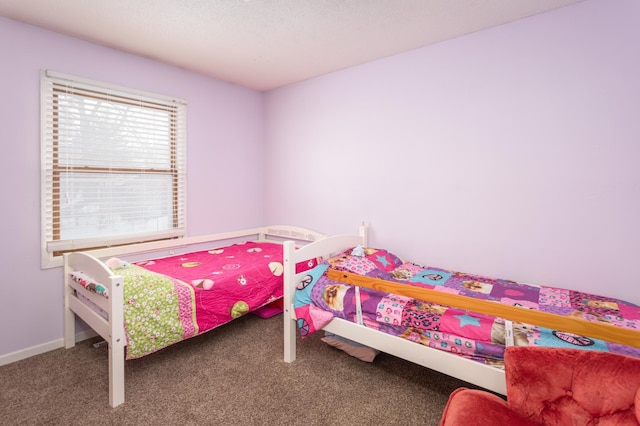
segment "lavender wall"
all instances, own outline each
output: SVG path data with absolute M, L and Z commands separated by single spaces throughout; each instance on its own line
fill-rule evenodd
M 5 19 L 0 17 L 1 92 L 4 100 L 0 104 L 2 155 L 0 198 L 4 200 L 0 225 L 4 242 L 1 247 L 0 266 L 3 276 L 0 282 L 0 356 L 57 340 L 62 338 L 62 268 L 40 270 L 40 148 L 39 73 L 41 69 L 48 69 L 77 76 L 182 98 L 188 100 L 188 234 L 197 235 L 263 225 L 262 195 L 263 157 L 263 113 L 262 94 L 254 91 L 172 67 Z
M 541 284 L 579 289 L 640 302 L 637 281 L 632 274 L 638 261 L 640 204 L 640 118 L 640 24 L 640 2 L 636 0 L 589 0 L 582 3 L 314 79 L 265 94 L 265 221 L 299 223 L 332 233 L 352 232 L 363 219 L 370 223 L 373 243 L 425 264 Z
M 62 276 L 60 268 L 40 270 L 39 99 L 39 70 L 46 69 L 188 99 L 188 233 L 195 235 L 278 222 L 309 226 L 325 232 L 353 232 L 362 219 L 370 223 L 372 242 L 420 262 L 455 269 L 605 294 L 640 302 L 635 283 L 628 278 L 636 263 L 640 238 L 640 177 L 635 164 L 640 155 L 640 80 L 640 28 L 636 25 L 640 10 L 638 0 L 588 0 L 583 3 L 262 94 L 193 73 L 0 18 L 1 93 L 13 103 L 0 102 L 0 136 L 4 149 L 0 195 L 5 201 L 0 225 L 4 239 L 0 264 L 4 277 L 0 282 L 0 357 L 62 338 Z

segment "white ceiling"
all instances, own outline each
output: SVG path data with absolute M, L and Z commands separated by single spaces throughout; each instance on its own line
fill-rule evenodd
M 164 62 L 260 91 L 268 90 L 477 31 L 575 3 L 584 0 L 102 0 L 0 0 L 0 16 L 27 23 L 145 57 Z

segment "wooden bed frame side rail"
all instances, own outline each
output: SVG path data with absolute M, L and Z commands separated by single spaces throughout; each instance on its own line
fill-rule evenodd
M 216 242 L 221 243 L 227 241 L 239 239 L 249 239 L 261 241 L 267 241 L 272 240 L 280 242 L 284 239 L 292 239 L 311 242 L 323 238 L 324 234 L 297 226 L 275 225 L 241 230 L 187 237 L 117 246 L 85 251 L 100 259 L 105 259 L 111 257 L 133 255 L 157 252 L 165 250 L 184 248 L 191 246 Z
M 339 318 L 335 318 L 322 329 L 359 343 L 447 375 L 501 394 L 506 396 L 506 383 L 503 369 L 480 363 L 474 360 L 421 344 L 396 336 L 384 333 L 350 321 Z
M 578 317 L 566 316 L 514 306 L 506 305 L 497 302 L 473 298 L 409 285 L 330 269 L 327 274 L 330 279 L 348 284 L 427 301 L 512 320 L 600 339 L 607 341 L 636 347 L 640 347 L 640 331 L 636 330 L 618 327 L 604 322 L 593 322 Z

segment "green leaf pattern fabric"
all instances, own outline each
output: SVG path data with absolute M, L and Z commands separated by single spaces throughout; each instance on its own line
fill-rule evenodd
M 127 336 L 127 359 L 139 358 L 174 343 L 196 335 L 198 331 L 193 303 L 193 288 L 189 285 L 177 280 L 144 269 L 134 264 L 129 267 L 118 269 L 117 273 L 123 276 L 125 284 L 124 289 L 124 319 Z

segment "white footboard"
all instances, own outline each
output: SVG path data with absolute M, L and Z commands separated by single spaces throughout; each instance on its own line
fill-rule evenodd
M 124 328 L 123 306 L 123 278 L 116 275 L 98 259 L 88 253 L 69 253 L 64 256 L 64 335 L 65 347 L 69 348 L 75 346 L 75 315 L 79 317 L 95 331 L 108 343 L 109 353 L 109 406 L 116 407 L 124 402 L 124 367 L 125 355 L 124 350 L 126 343 Z M 73 281 L 70 274 L 75 271 L 81 271 L 108 289 L 109 298 L 88 291 L 79 284 Z M 105 312 L 108 318 L 104 318 L 101 314 L 79 299 L 78 293 Z
M 296 340 L 297 324 L 293 304 L 295 291 L 297 284 L 306 273 L 296 274 L 296 264 L 321 257 L 325 259 L 342 250 L 359 245 L 367 246 L 367 230 L 364 224 L 360 228 L 360 235 L 344 235 L 330 236 L 314 242 L 297 249 L 294 241 L 287 241 L 283 243 L 284 285 L 284 296 L 283 300 L 284 310 L 284 362 L 293 362 L 296 358 Z

